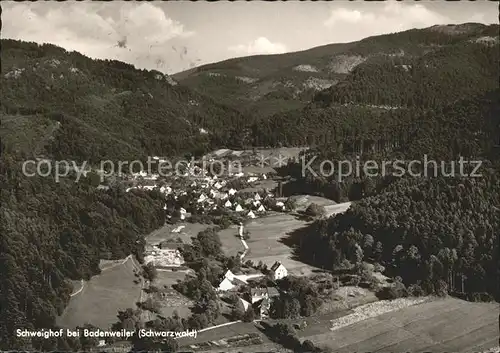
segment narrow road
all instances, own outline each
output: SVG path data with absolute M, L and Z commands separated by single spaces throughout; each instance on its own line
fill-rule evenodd
M 238 321 L 234 321 L 221 324 L 209 327 L 199 330 L 197 330 L 197 333 L 199 333 L 215 329 L 222 327 L 229 326 L 234 324 L 244 322 L 240 320 L 236 320 Z M 181 337 L 175 337 L 174 339 L 183 338 Z

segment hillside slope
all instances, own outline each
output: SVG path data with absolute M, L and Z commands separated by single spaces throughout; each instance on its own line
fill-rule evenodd
M 455 70 L 458 65 L 462 65 L 460 47 L 470 43 L 475 43 L 482 47 L 498 44 L 498 25 L 485 25 L 473 23 L 459 25 L 435 26 L 424 29 L 415 29 L 393 34 L 370 37 L 357 42 L 341 44 L 331 44 L 298 52 L 275 55 L 262 55 L 237 58 L 203 66 L 173 75 L 180 83 L 243 111 L 253 113 L 257 118 L 266 117 L 275 113 L 293 110 L 304 107 L 318 92 L 327 89 L 329 93 L 339 91 L 337 85 L 346 80 L 342 87 L 362 78 L 365 71 L 376 70 L 382 77 L 389 74 L 395 82 L 405 83 L 399 79 L 415 63 L 420 63 L 425 66 L 427 60 L 431 60 L 428 72 L 431 82 L 434 73 L 431 69 L 446 67 L 449 60 L 454 59 L 450 66 L 450 70 Z M 474 64 L 469 70 L 478 70 Z
M 1 117 L 2 121 L 2 137 L 15 149 L 30 154 L 47 154 L 52 157 L 95 161 L 104 156 L 112 159 L 139 158 L 153 154 L 173 155 L 181 152 L 202 150 L 225 144 L 239 146 L 241 139 L 233 137 L 237 126 L 246 120 L 239 112 L 221 105 L 210 99 L 179 85 L 168 76 L 156 71 L 137 70 L 131 65 L 116 61 L 102 60 L 93 60 L 76 52 L 68 52 L 61 48 L 51 45 L 42 45 L 11 40 L 2 40 L 2 67 L 0 81 L 3 88 L 1 95 L 2 103 Z M 26 131 L 33 137 L 27 140 L 22 137 Z

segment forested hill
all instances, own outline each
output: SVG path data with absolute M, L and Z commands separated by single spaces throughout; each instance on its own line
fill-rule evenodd
M 0 266 L 2 270 L 0 278 L 0 349 L 13 349 L 28 350 L 39 349 L 48 344 L 64 351 L 72 351 L 71 347 L 67 347 L 64 340 L 55 343 L 51 340 L 38 339 L 30 340 L 16 337 L 16 329 L 47 329 L 55 327 L 55 318 L 62 313 L 74 289 L 70 280 L 88 279 L 92 276 L 100 273 L 99 264 L 100 259 L 122 259 L 133 253 L 141 261 L 144 249 L 144 235 L 162 226 L 165 222 L 164 195 L 157 192 L 127 192 L 122 188 L 118 187 L 105 191 L 97 189 L 93 177 L 85 177 L 77 183 L 71 178 L 64 178 L 58 183 L 51 177 L 34 176 L 28 178 L 22 171 L 20 160 L 21 156 L 6 149 L 2 140 L 2 158 L 0 162 L 0 187 L 2 191 L 2 203 L 0 207 Z
M 303 259 L 322 267 L 336 269 L 342 266 L 357 266 L 362 261 L 374 262 L 384 265 L 388 275 L 401 277 L 400 292 L 391 294 L 398 296 L 428 293 L 442 295 L 447 293 L 471 300 L 500 300 L 498 281 L 499 269 L 500 209 L 500 180 L 497 171 L 485 171 L 482 178 L 442 178 L 406 179 L 394 184 L 382 194 L 362 200 L 344 214 L 317 223 L 307 231 L 308 238 L 306 242 L 300 242 L 299 251 Z
M 188 152 L 204 151 L 215 146 L 225 146 L 240 147 L 242 138 L 236 135 L 236 127 L 246 120 L 241 114 L 178 84 L 168 76 L 156 71 L 137 70 L 131 65 L 116 61 L 91 59 L 76 52 L 68 52 L 62 48 L 46 44 L 42 45 L 12 40 L 1 40 L 1 94 L 2 106 L 0 111 L 2 125 L 1 134 L 7 146 L 29 155 L 42 155 L 55 158 L 95 161 L 104 157 L 111 159 L 132 160 L 153 154 L 170 155 Z
M 182 84 L 227 104 L 264 120 L 267 116 L 303 108 L 313 99 L 322 104 L 354 102 L 364 104 L 399 106 L 437 104 L 475 93 L 491 86 L 498 76 L 498 64 L 493 72 L 490 65 L 498 55 L 498 40 L 499 26 L 474 23 L 456 25 L 442 25 L 390 34 L 370 37 L 357 42 L 327 45 L 297 52 L 274 55 L 263 55 L 237 58 L 203 66 L 173 75 Z

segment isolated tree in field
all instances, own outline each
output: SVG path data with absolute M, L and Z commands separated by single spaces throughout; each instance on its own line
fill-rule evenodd
M 254 319 L 255 321 L 255 314 L 254 309 L 250 306 L 245 312 L 242 319 L 245 322 L 253 322 Z
M 272 329 L 274 334 L 272 335 L 275 337 L 276 341 L 283 345 L 286 348 L 296 349 L 300 345 L 300 341 L 298 339 L 297 334 L 295 330 L 290 324 L 279 323 L 274 325 Z
M 305 340 L 302 344 L 301 351 L 305 353 L 311 353 L 316 352 L 316 348 L 313 342 L 309 340 Z
M 208 326 L 210 322 L 208 319 L 206 314 L 202 313 L 196 313 L 189 317 L 188 322 L 188 326 L 192 329 L 198 329 L 196 330 L 202 329 Z
M 166 340 L 162 342 L 161 347 L 160 347 L 162 352 L 174 353 L 178 351 L 180 347 L 178 341 L 171 338 L 167 338 Z
M 143 275 L 145 279 L 151 282 L 152 282 L 157 278 L 157 274 L 158 274 L 157 270 L 152 263 L 148 263 L 142 267 L 143 271 Z
M 295 211 L 297 207 L 297 201 L 295 197 L 291 196 L 292 197 L 288 197 L 284 204 L 285 204 L 286 209 L 290 211 Z
M 245 312 L 243 304 L 240 300 L 237 300 L 233 305 L 231 316 L 233 319 L 234 320 L 242 320 L 245 314 Z
M 132 308 L 128 308 L 125 310 L 119 311 L 117 316 L 119 321 L 113 325 L 113 328 L 117 330 L 124 329 L 131 331 L 138 329 L 140 324 L 140 311 Z
M 225 267 L 233 272 L 237 272 L 240 270 L 241 266 L 241 260 L 240 256 L 232 256 L 228 258 L 227 257 Z
M 326 208 L 325 210 L 324 206 L 321 206 L 315 203 L 311 203 L 307 208 L 305 212 L 308 215 L 314 217 L 321 217 L 325 215 L 326 215 Z
M 355 259 L 355 264 L 357 265 L 361 264 L 361 263 L 363 259 L 364 254 L 362 249 L 356 242 L 355 247 L 355 253 L 354 251 Z
M 79 330 L 82 332 L 80 335 L 80 340 L 81 348 L 85 350 L 89 350 L 94 347 L 98 346 L 99 339 L 95 337 L 87 337 L 83 335 L 83 330 L 87 329 L 91 331 L 99 329 L 95 326 L 90 324 L 86 324 L 82 326 L 84 327 L 77 327 L 77 330 Z

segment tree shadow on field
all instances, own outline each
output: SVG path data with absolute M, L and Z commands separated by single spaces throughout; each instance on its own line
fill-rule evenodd
M 314 263 L 313 259 L 307 256 L 303 246 L 307 240 L 308 236 L 315 231 L 314 223 L 309 223 L 302 227 L 294 230 L 288 233 L 278 241 L 291 249 L 291 260 L 298 261 L 313 267 L 318 268 L 312 272 L 322 272 L 324 271 L 316 266 L 318 265 Z

